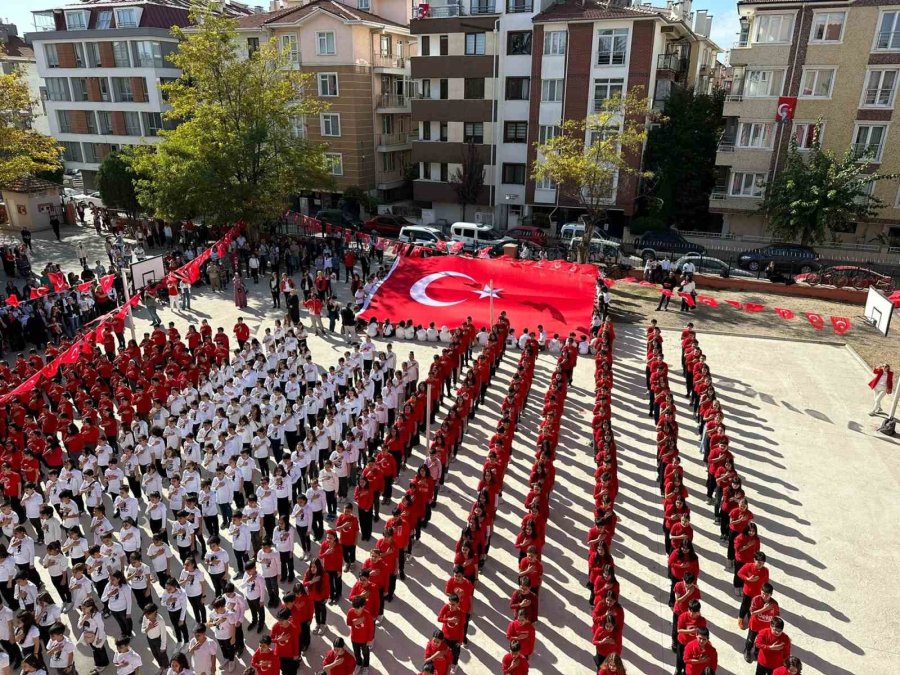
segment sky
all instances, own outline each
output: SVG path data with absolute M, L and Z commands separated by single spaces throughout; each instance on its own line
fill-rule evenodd
M 713 28 L 711 38 L 724 50 L 729 49 L 734 41 L 739 30 L 736 6 L 737 0 L 695 0 L 692 10 L 707 9 L 713 16 Z M 18 26 L 20 35 L 33 30 L 31 11 L 47 9 L 66 4 L 76 4 L 76 0 L 0 0 L 0 16 L 5 22 L 10 21 Z M 662 5 L 661 1 L 653 3 Z M 724 54 L 719 57 L 724 60 Z

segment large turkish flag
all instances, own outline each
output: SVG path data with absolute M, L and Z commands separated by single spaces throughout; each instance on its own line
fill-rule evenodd
M 557 261 L 521 261 L 503 258 L 491 260 L 454 256 L 436 256 L 425 258 L 399 257 L 386 278 L 379 286 L 359 315 L 363 319 L 390 319 L 393 323 L 411 320 L 416 324 L 455 327 L 471 316 L 478 328 L 489 325 L 492 297 L 494 317 L 505 311 L 517 335 L 522 329 L 536 330 L 540 324 L 548 334 L 566 335 L 573 331 L 583 335 L 589 332 L 598 270 L 595 266 Z

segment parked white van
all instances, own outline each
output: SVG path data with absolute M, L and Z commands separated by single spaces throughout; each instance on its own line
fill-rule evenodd
M 408 226 L 402 228 L 399 235 L 399 241 L 406 243 L 434 245 L 439 241 L 446 241 L 447 237 L 437 228 L 425 226 Z
M 503 238 L 501 234 L 495 230 L 490 225 L 477 223 L 463 222 L 456 222 L 451 225 L 450 231 L 451 233 L 451 240 L 463 242 L 464 247 L 471 250 L 485 246 L 492 246 L 500 242 Z

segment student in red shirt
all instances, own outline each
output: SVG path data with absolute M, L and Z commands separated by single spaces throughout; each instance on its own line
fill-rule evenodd
M 755 641 L 758 634 L 770 625 L 772 620 L 780 615 L 780 608 L 778 603 L 772 596 L 774 587 L 769 583 L 764 583 L 760 594 L 753 598 L 750 607 L 749 629 L 744 648 L 744 658 L 747 663 L 752 663 L 755 659 Z
M 350 629 L 351 641 L 356 662 L 361 668 L 369 669 L 370 643 L 374 640 L 375 628 L 375 619 L 366 607 L 366 598 L 357 596 L 352 602 L 352 607 L 347 611 L 346 622 Z
M 274 645 L 274 650 L 279 659 L 281 672 L 286 675 L 292 675 L 296 673 L 300 664 L 299 639 L 299 632 L 297 627 L 291 620 L 291 610 L 287 608 L 280 608 L 276 615 L 277 620 L 270 630 L 271 641 Z
M 451 666 L 452 658 L 452 653 L 445 640 L 443 633 L 439 630 L 435 630 L 431 639 L 426 646 L 424 654 L 425 666 L 431 665 L 433 668 L 432 672 L 436 675 L 447 675 Z
M 679 616 L 677 626 L 677 636 L 678 644 L 676 654 L 676 668 L 675 675 L 684 675 L 686 667 L 684 659 L 684 652 L 687 645 L 696 639 L 698 629 L 707 627 L 707 621 L 701 614 L 701 603 L 697 600 L 691 600 L 688 604 L 688 609 Z
M 455 565 L 453 571 L 453 575 L 447 582 L 445 586 L 445 592 L 448 596 L 455 595 L 459 598 L 460 609 L 466 614 L 466 622 L 464 632 L 463 643 L 468 644 L 467 633 L 472 611 L 472 606 L 474 591 L 474 584 L 463 575 L 464 570 L 461 565 Z
M 598 675 L 626 675 L 626 670 L 620 656 L 616 653 L 611 653 L 603 662 L 598 671 Z
M 718 666 L 717 656 L 717 652 L 709 640 L 709 632 L 707 628 L 698 628 L 696 638 L 685 646 L 684 653 L 685 671 L 686 675 L 702 675 L 706 668 L 711 668 L 714 673 Z
M 514 640 L 510 644 L 510 651 L 502 658 L 502 675 L 526 675 L 529 671 L 529 663 L 526 655 L 522 654 L 522 649 L 520 643 Z
M 526 609 L 519 609 L 516 619 L 509 622 L 506 632 L 506 636 L 511 644 L 519 643 L 521 655 L 527 660 L 534 651 L 535 643 L 535 631 L 534 624 L 528 620 Z
M 453 656 L 453 667 L 457 666 L 460 655 L 461 643 L 465 636 L 464 632 L 465 628 L 465 615 L 459 605 L 459 597 L 452 593 L 448 598 L 448 602 L 443 606 L 439 612 L 437 619 L 442 625 L 442 632 L 451 651 Z
M 279 675 L 280 671 L 280 659 L 272 648 L 272 638 L 268 635 L 261 636 L 259 647 L 253 655 L 251 662 L 252 667 L 255 668 L 257 675 Z
M 249 338 L 250 334 L 249 326 L 243 322 L 243 318 L 239 317 L 233 329 L 236 338 L 240 349 L 242 349 Z
M 743 582 L 743 597 L 739 612 L 739 624 L 742 629 L 746 628 L 751 603 L 753 598 L 760 594 L 763 585 L 769 581 L 769 570 L 765 567 L 766 557 L 763 552 L 758 552 L 754 557 L 754 562 L 744 564 L 738 571 L 738 576 Z
M 352 653 L 346 648 L 344 639 L 339 637 L 334 640 L 333 647 L 326 654 L 323 659 L 322 666 L 322 670 L 329 675 L 353 675 L 356 668 L 356 661 Z
M 802 663 L 800 659 L 794 655 L 785 660 L 785 664 L 773 670 L 773 675 L 801 675 L 802 671 Z
M 782 666 L 790 656 L 791 646 L 791 640 L 783 631 L 785 622 L 779 617 L 774 617 L 767 628 L 762 629 L 756 637 L 755 646 L 758 651 L 756 675 L 772 675 L 775 668 Z
M 334 605 L 341 599 L 342 591 L 341 575 L 343 562 L 343 557 L 342 548 L 337 538 L 337 533 L 333 530 L 327 530 L 325 541 L 322 542 L 318 556 L 321 560 L 325 571 L 329 575 L 330 591 L 329 604 Z
M 360 530 L 360 524 L 358 519 L 353 513 L 353 504 L 349 502 L 345 504 L 343 513 L 335 520 L 335 529 L 338 534 L 338 540 L 341 546 L 344 563 L 344 571 L 349 572 L 356 563 L 356 556 L 355 556 L 357 540 Z

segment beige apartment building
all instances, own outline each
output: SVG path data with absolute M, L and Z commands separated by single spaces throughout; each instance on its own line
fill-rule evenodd
M 739 39 L 730 52 L 734 80 L 723 111 L 727 122 L 716 161 L 720 181 L 710 200 L 710 211 L 723 214 L 723 233 L 756 236 L 765 234 L 765 220 L 758 210 L 766 182 L 784 167 L 791 137 L 800 148 L 809 147 L 816 119 L 823 119 L 822 145 L 838 153 L 852 150 L 871 155 L 870 167 L 882 173 L 900 172 L 900 125 L 892 124 L 900 72 L 900 5 L 880 0 L 777 2 L 770 0 L 741 0 L 738 4 L 741 25 Z M 846 243 L 861 244 L 881 243 L 879 237 L 900 241 L 900 197 L 897 180 L 873 183 L 874 194 L 886 205 L 873 221 L 853 224 L 838 236 Z M 780 104 L 783 110 L 795 105 L 793 116 L 779 117 Z
M 262 43 L 273 38 L 288 53 L 292 67 L 311 75 L 315 93 L 329 107 L 319 115 L 297 120 L 297 132 L 326 145 L 335 183 L 334 193 L 309 193 L 304 195 L 310 212 L 336 204 L 342 191 L 353 185 L 374 193 L 384 202 L 402 198 L 412 147 L 410 57 L 415 54 L 416 39 L 410 36 L 408 26 L 411 5 L 405 0 L 315 0 L 307 3 L 283 1 L 280 8 L 239 19 L 239 49 L 250 54 Z

